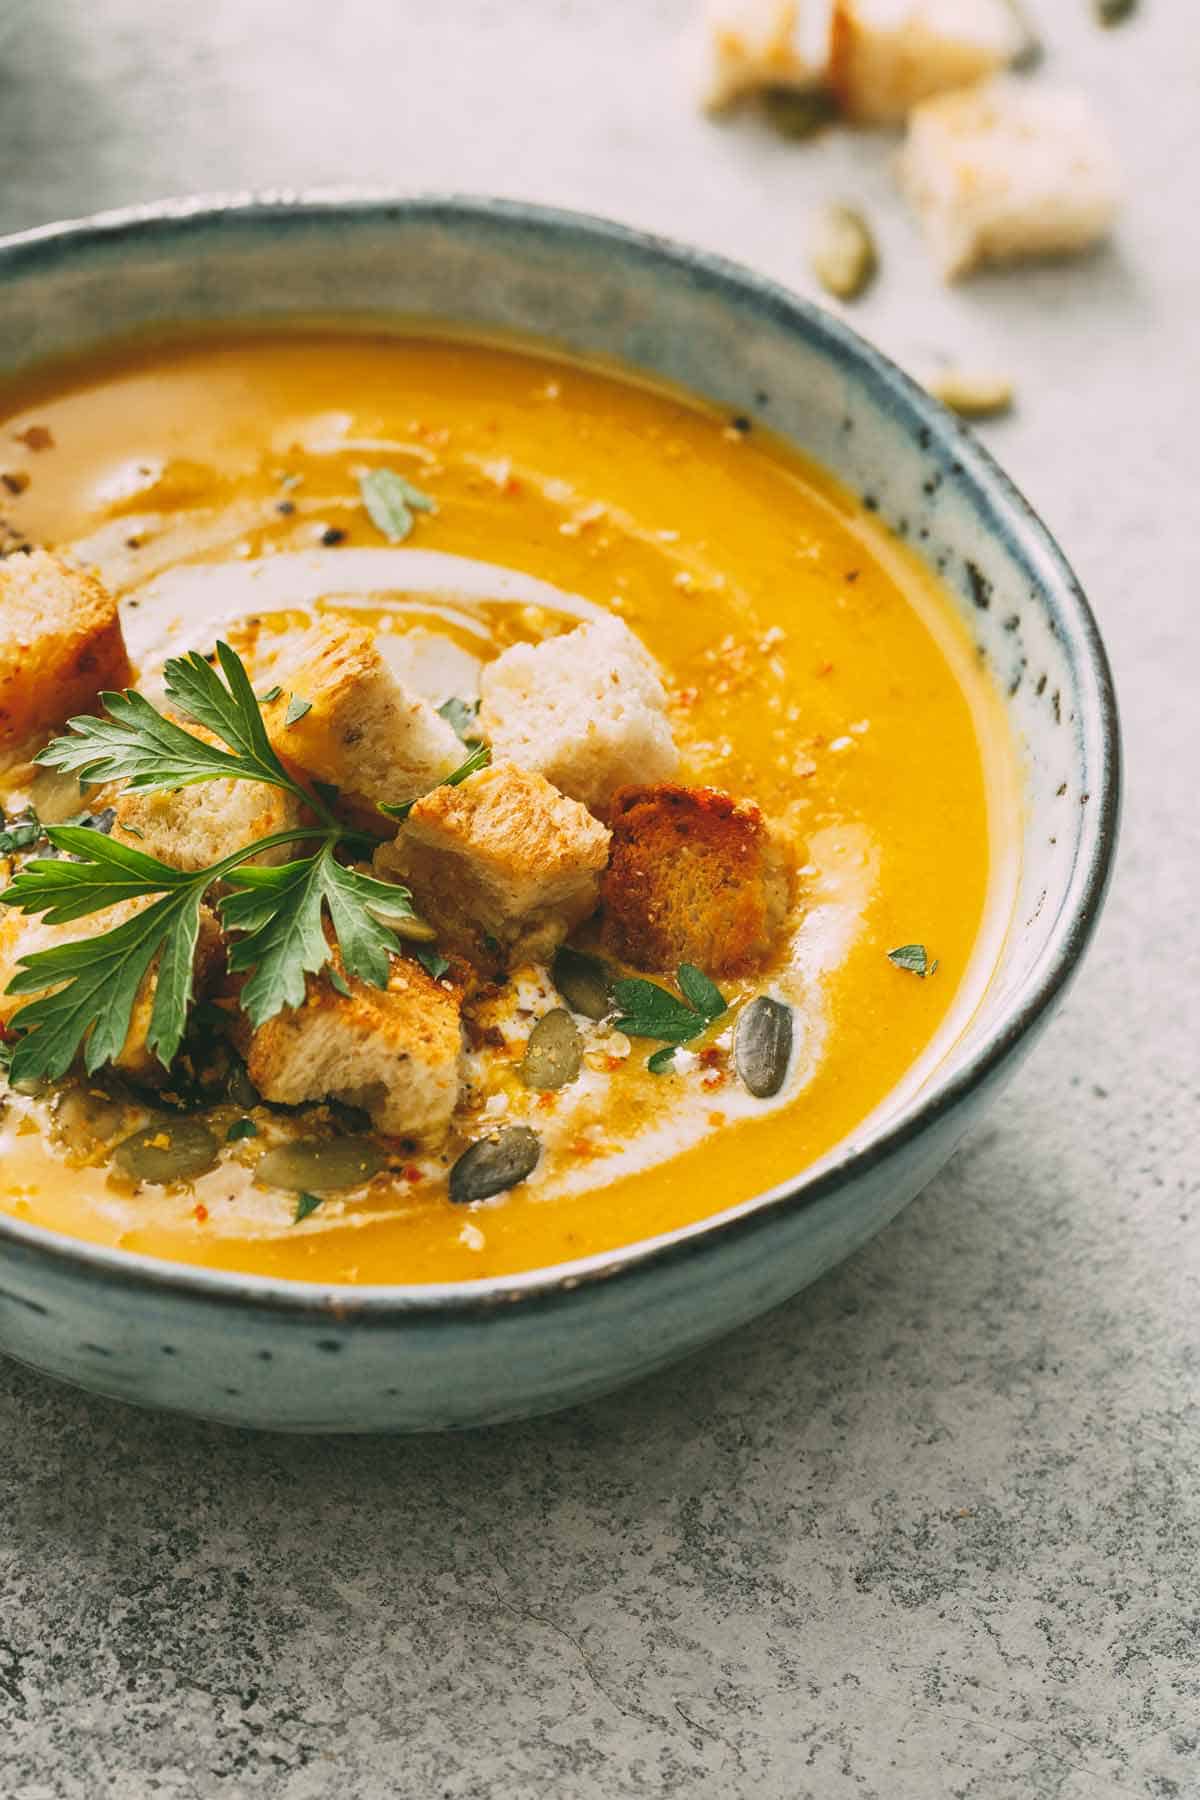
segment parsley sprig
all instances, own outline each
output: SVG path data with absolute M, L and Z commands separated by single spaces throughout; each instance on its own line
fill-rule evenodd
M 29 861 L 0 898 L 0 903 L 60 925 L 126 902 L 150 898 L 154 902 L 106 933 L 24 955 L 8 992 L 41 995 L 18 1013 L 22 1036 L 12 1054 L 10 1079 L 59 1079 L 81 1053 L 89 1074 L 121 1054 L 144 979 L 155 966 L 157 974 L 146 1042 L 166 1068 L 179 1052 L 191 1003 L 202 902 L 219 881 L 232 890 L 217 902 L 225 926 L 236 935 L 229 956 L 232 970 L 249 975 L 239 1000 L 255 1028 L 305 997 L 305 977 L 331 966 L 336 943 L 346 974 L 382 988 L 398 941 L 385 922 L 414 917 L 409 890 L 347 869 L 336 853 L 372 848 L 376 840 L 339 822 L 330 807 L 331 790 L 299 784 L 274 754 L 244 665 L 224 642 L 217 647 L 218 669 L 196 653 L 166 664 L 166 692 L 174 707 L 218 738 L 216 745 L 194 735 L 134 692 L 102 695 L 106 717 L 80 717 L 38 757 L 43 765 L 76 773 L 82 782 L 118 780 L 141 792 L 163 791 L 229 777 L 260 782 L 294 794 L 317 822 L 268 835 L 199 872 L 182 871 L 87 826 L 47 826 L 45 834 L 60 858 Z M 308 841 L 310 853 L 277 867 L 247 866 L 267 850 Z
M 717 986 L 694 965 L 682 962 L 676 974 L 682 998 L 643 978 L 625 978 L 613 983 L 613 997 L 620 1011 L 614 1028 L 632 1036 L 663 1040 L 664 1047 L 650 1055 L 647 1066 L 654 1073 L 664 1072 L 672 1062 L 676 1048 L 696 1038 L 727 1011 L 727 1003 Z

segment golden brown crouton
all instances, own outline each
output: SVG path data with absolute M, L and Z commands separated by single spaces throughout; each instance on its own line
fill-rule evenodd
M 534 645 L 514 644 L 481 671 L 479 727 L 497 757 L 543 775 L 561 792 L 597 812 L 604 812 L 615 790 L 632 782 L 665 779 L 675 772 L 679 758 L 665 714 L 666 695 L 654 661 L 642 643 L 619 618 L 606 616 Z
M 267 730 L 277 754 L 305 775 L 337 787 L 348 804 L 373 812 L 380 803 L 402 803 L 426 791 L 462 762 L 466 751 L 454 730 L 425 699 L 407 693 L 380 655 L 371 631 L 353 625 L 328 623 L 314 628 L 302 648 L 297 663 L 279 676 L 284 692 L 264 709 Z
M 298 822 L 301 809 L 295 797 L 282 790 L 232 778 L 167 792 L 120 791 L 112 800 L 116 816 L 112 836 L 180 870 L 192 872 L 204 869 L 258 840 L 290 828 Z M 254 859 L 255 863 L 278 864 L 304 852 L 303 841 L 282 845 Z
M 71 716 L 94 710 L 101 690 L 123 688 L 130 680 L 130 668 L 115 601 L 94 576 L 41 549 L 0 559 L 0 770 L 30 758 Z
M 915 105 L 935 95 L 965 88 L 1002 69 L 1018 55 L 1028 40 L 1007 0 L 838 0 L 834 31 L 831 81 L 849 118 L 869 123 L 900 123 Z
M 621 958 L 644 969 L 668 970 L 687 960 L 712 976 L 735 972 L 765 959 L 791 901 L 791 860 L 784 842 L 757 809 L 716 790 L 661 784 L 624 789 L 614 800 L 612 855 L 602 888 L 603 940 Z
M 250 1040 L 246 1064 L 250 1078 L 265 1099 L 284 1104 L 335 1099 L 368 1112 L 376 1128 L 387 1135 L 437 1142 L 446 1130 L 458 1096 L 462 1043 L 459 993 L 430 977 L 416 962 L 396 958 L 386 991 L 348 977 L 349 998 L 336 992 L 326 976 L 308 977 L 307 998 L 302 1007 L 287 1009 L 258 1029 Z M 339 956 L 334 965 L 343 973 Z
M 112 931 L 154 903 L 152 897 L 126 901 L 83 919 L 53 926 L 40 917 L 27 917 L 12 909 L 0 909 L 0 1025 L 20 1027 L 20 1009 L 42 996 L 32 994 L 10 995 L 6 991 L 25 956 Z M 136 998 L 125 1043 L 114 1066 L 135 1082 L 160 1086 L 168 1077 L 158 1057 L 148 1049 L 147 1040 L 156 990 L 156 973 L 152 966 Z M 206 906 L 201 911 L 195 962 L 195 998 L 202 997 L 222 964 L 222 936 L 216 915 Z
M 422 914 L 438 927 L 439 938 L 487 968 L 499 968 L 514 957 L 548 958 L 572 928 L 594 910 L 611 834 L 583 806 L 561 794 L 542 776 L 508 763 L 496 763 L 456 787 L 441 786 L 417 803 L 396 840 L 377 851 L 374 865 L 379 876 L 409 885 Z

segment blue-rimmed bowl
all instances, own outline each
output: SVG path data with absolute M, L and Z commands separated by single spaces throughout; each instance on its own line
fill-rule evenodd
M 1094 621 L 1070 568 L 1038 518 L 986 453 L 952 417 L 838 321 L 743 268 L 610 223 L 516 203 L 336 194 L 190 201 L 107 215 L 0 240 L 0 373 L 148 327 L 364 313 L 520 331 L 639 367 L 771 426 L 872 500 L 942 575 L 1002 687 L 1024 766 L 1024 825 L 1018 907 L 995 977 L 963 1036 L 912 1102 L 809 1174 L 672 1234 L 529 1275 L 448 1286 L 328 1287 L 195 1269 L 73 1241 L 0 1214 L 0 1349 L 58 1377 L 109 1395 L 236 1423 L 306 1431 L 420 1430 L 475 1425 L 564 1406 L 662 1366 L 794 1294 L 877 1232 L 933 1175 L 1034 1042 L 1078 965 L 1102 904 L 1116 842 L 1120 743 L 1111 677 Z

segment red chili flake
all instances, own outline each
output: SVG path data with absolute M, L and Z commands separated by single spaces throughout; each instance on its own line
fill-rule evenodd
M 40 425 L 31 425 L 23 431 L 15 434 L 17 441 L 24 443 L 31 451 L 40 452 L 54 447 L 55 441 L 51 432 L 47 427 Z
M 823 677 L 831 674 L 834 669 L 834 663 L 831 661 L 826 661 L 817 666 L 816 675 Z
M 424 1171 L 416 1165 L 407 1165 L 402 1171 L 403 1178 L 411 1184 L 417 1184 L 424 1179 Z
M 207 1222 L 209 1215 L 207 1207 L 202 1202 L 196 1204 L 193 1210 L 193 1215 L 197 1222 L 202 1223 Z
M 717 1047 L 711 1047 L 701 1051 L 699 1057 L 701 1064 L 707 1068 L 718 1067 L 724 1063 L 725 1051 Z

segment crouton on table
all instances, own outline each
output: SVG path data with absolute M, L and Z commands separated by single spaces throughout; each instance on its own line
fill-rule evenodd
M 614 801 L 611 857 L 601 892 L 603 942 L 619 957 L 639 968 L 667 971 L 687 960 L 711 976 L 741 971 L 765 959 L 791 904 L 792 861 L 788 844 L 757 808 L 712 789 L 660 784 L 626 789 Z
M 1007 0 L 838 0 L 832 63 L 832 80 L 844 110 L 851 118 L 870 123 L 900 123 L 916 104 L 934 95 L 969 86 L 1005 68 L 1025 46 L 1026 36 Z
M 913 112 L 899 166 L 901 185 L 919 215 L 930 249 L 947 281 L 983 263 L 1079 251 L 1104 238 L 1113 223 L 1119 202 L 1119 179 L 1114 155 L 1088 101 L 1080 94 L 1003 80 L 925 103 Z
M 606 617 L 540 643 L 513 645 L 482 670 L 479 725 L 497 757 L 541 774 L 564 794 L 595 811 L 603 811 L 616 789 L 632 782 L 659 780 L 675 772 L 678 755 L 665 714 L 666 696 L 654 662 L 642 644 L 620 620 Z
M 706 0 L 701 30 L 697 35 L 694 51 L 701 103 L 715 112 L 749 92 L 767 87 L 812 88 L 822 85 L 828 77 L 832 44 L 834 0 Z
M 457 787 L 441 787 L 417 802 L 395 841 L 376 851 L 374 866 L 380 877 L 408 885 L 420 910 L 438 929 L 439 941 L 462 952 L 487 969 L 521 958 L 548 959 L 572 928 L 595 910 L 611 834 L 583 806 L 559 793 L 543 776 L 501 761 L 481 771 Z
M 355 625 L 332 623 L 315 627 L 298 653 L 298 660 L 279 676 L 284 692 L 263 709 L 269 738 L 280 757 L 307 776 L 337 787 L 347 804 L 373 811 L 380 803 L 404 803 L 435 784 L 462 762 L 465 752 L 457 734 L 426 700 L 406 692 L 378 651 L 373 633 Z
M 41 549 L 0 559 L 0 771 L 29 758 L 72 716 L 96 710 L 100 692 L 127 686 L 131 672 L 115 601 L 93 575 Z
M 113 931 L 153 904 L 154 896 L 125 901 L 84 919 L 53 925 L 38 916 L 25 916 L 10 908 L 0 909 L 0 1026 L 20 1028 L 20 1010 L 43 996 L 36 994 L 9 995 L 6 991 L 25 956 Z M 157 985 L 156 964 L 144 978 L 134 1005 L 126 1041 L 113 1066 L 138 1084 L 161 1085 L 169 1075 L 147 1043 Z M 201 910 L 195 961 L 195 998 L 201 998 L 222 966 L 223 939 L 216 914 L 205 905 Z
M 307 1000 L 298 1008 L 284 1010 L 253 1033 L 248 1046 L 247 1067 L 250 1078 L 264 1099 L 283 1104 L 334 1099 L 368 1112 L 375 1127 L 387 1135 L 435 1143 L 444 1135 L 458 1097 L 463 1046 L 458 993 L 431 978 L 416 962 L 395 958 L 386 990 L 346 977 L 338 956 L 334 963 L 350 990 L 349 997 L 339 994 L 324 975 L 307 979 Z

